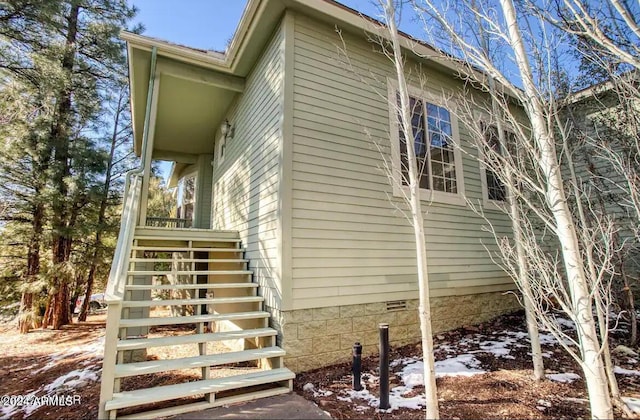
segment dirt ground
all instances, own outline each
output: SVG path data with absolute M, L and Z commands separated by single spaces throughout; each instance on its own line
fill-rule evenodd
M 492 355 L 475 354 L 486 373 L 469 376 L 444 377 L 437 380 L 441 417 L 451 419 L 512 418 L 558 419 L 589 418 L 584 382 L 580 379 L 568 384 L 549 381 L 536 382 L 531 379 L 531 363 L 526 348 L 519 348 L 511 352 L 513 359 L 497 358 Z M 25 395 L 80 367 L 93 369 L 98 376 L 102 361 L 93 353 L 77 353 L 73 350 L 94 342 L 104 334 L 104 314 L 90 316 L 88 321 L 67 326 L 61 331 L 37 330 L 25 335 L 19 335 L 11 325 L 0 326 L 0 395 Z M 295 383 L 296 392 L 313 401 L 337 419 L 401 419 L 424 418 L 424 410 L 399 409 L 386 413 L 372 408 L 365 410 L 355 408 L 353 403 L 339 399 L 340 391 L 351 387 L 350 364 L 343 364 L 297 375 Z M 31 412 L 28 418 L 65 419 L 96 418 L 99 395 L 99 381 L 91 380 L 76 388 L 70 388 L 64 393 L 80 397 L 79 403 L 61 407 L 43 406 Z M 501 318 L 493 322 L 440 334 L 434 338 L 436 343 L 454 343 L 472 334 L 485 333 L 504 328 L 524 328 L 522 313 Z M 552 356 L 545 359 L 547 373 L 580 372 L 575 362 L 558 347 L 544 347 Z M 617 377 L 624 396 L 640 397 L 640 376 L 622 375 Z M 417 356 L 422 353 L 419 344 L 392 349 L 391 360 L 403 357 Z M 156 385 L 175 383 L 177 377 L 168 372 L 149 379 L 149 384 Z M 363 373 L 375 375 L 378 369 L 378 357 L 363 358 Z M 315 397 L 301 388 L 309 383 L 334 393 Z M 615 365 L 634 370 L 633 359 L 615 354 Z M 368 383 L 368 389 L 377 396 L 377 383 Z M 613 348 L 624 338 L 613 333 Z M 392 389 L 399 382 L 392 368 Z M 8 417 L 18 419 L 25 418 L 23 411 Z M 58 360 L 51 359 L 51 354 L 66 355 Z M 436 360 L 445 356 L 436 352 Z M 421 393 L 423 389 L 417 388 L 412 392 Z
M 81 367 L 89 367 L 94 364 L 97 371 L 101 366 L 101 360 L 97 359 L 91 354 L 76 353 L 72 349 L 94 342 L 104 334 L 105 322 L 105 314 L 89 315 L 87 322 L 69 325 L 58 331 L 48 330 L 35 330 L 25 335 L 19 334 L 13 324 L 0 326 L 0 396 L 24 396 L 39 389 L 43 384 L 51 384 L 55 379 Z M 84 386 L 63 391 L 64 395 L 75 397 L 68 406 L 54 406 L 44 405 L 32 412 L 28 418 L 41 419 L 88 419 L 97 417 L 97 403 L 99 399 L 100 389 L 99 381 L 88 381 Z M 51 355 L 64 353 L 68 356 L 52 362 L 51 369 L 43 370 L 52 360 Z M 10 418 L 21 419 L 25 417 L 21 412 L 10 416 Z M 2 403 L 4 407 L 8 401 L 3 399 Z
M 590 418 L 590 414 L 584 381 L 580 378 L 571 383 L 562 383 L 546 380 L 538 382 L 532 379 L 532 364 L 527 343 L 522 340 L 523 347 L 512 347 L 509 358 L 496 357 L 492 354 L 474 353 L 475 357 L 481 362 L 481 368 L 488 372 L 471 376 L 450 376 L 437 379 L 440 417 L 447 419 L 518 419 L 565 419 Z M 368 407 L 366 401 L 351 400 L 344 397 L 346 391 L 352 389 L 351 363 L 347 363 L 296 375 L 295 391 L 313 401 L 335 419 L 424 419 L 424 411 L 402 408 L 387 412 Z M 490 337 L 493 332 L 502 330 L 525 331 L 524 314 L 519 313 L 499 318 L 491 322 L 439 334 L 434 339 L 434 347 L 438 349 L 440 343 L 452 346 L 466 338 L 485 334 Z M 549 355 L 544 360 L 546 373 L 581 372 L 576 362 L 557 345 L 543 345 L 543 351 Z M 367 387 L 372 395 L 379 396 L 379 386 L 377 379 L 379 368 L 378 356 L 363 358 L 363 380 L 370 376 L 376 379 L 373 383 L 368 380 Z M 622 396 L 640 398 L 640 377 L 633 375 L 617 375 Z M 391 349 L 390 360 L 422 356 L 422 347 L 418 344 Z M 635 359 L 620 353 L 613 353 L 614 365 L 634 370 Z M 400 385 L 396 375 L 399 371 L 399 367 L 390 368 L 390 388 Z M 623 342 L 625 334 L 612 332 L 612 348 Z M 312 392 L 302 389 L 306 384 L 313 384 L 314 388 L 323 392 Z M 447 355 L 436 349 L 435 360 L 443 360 Z M 412 395 L 424 392 L 424 388 L 420 386 L 412 389 Z M 615 417 L 620 418 L 622 413 L 615 409 Z M 468 353 L 479 348 L 465 348 Z

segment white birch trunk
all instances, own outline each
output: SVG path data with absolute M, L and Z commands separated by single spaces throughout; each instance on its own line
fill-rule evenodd
M 632 417 L 633 413 L 623 400 L 620 393 L 618 383 L 614 372 L 608 340 L 606 340 L 603 345 L 602 358 L 603 356 L 605 370 L 610 388 L 610 392 L 613 404 L 624 412 L 627 417 Z M 589 226 L 590 222 L 584 210 L 581 200 L 581 193 L 578 187 L 578 182 L 573 161 L 569 151 L 566 155 L 567 162 L 570 170 L 571 181 L 574 191 L 579 216 L 585 226 Z M 603 297 L 598 293 L 594 293 L 597 317 L 601 337 L 608 337 L 607 315 L 604 306 Z M 592 282 L 596 281 L 598 276 L 596 267 L 594 247 L 594 239 L 590 238 L 585 242 L 588 268 Z
M 419 290 L 419 313 L 422 341 L 426 403 L 426 419 L 439 419 L 439 413 L 435 373 L 430 306 L 430 293 L 428 281 L 428 272 L 425 235 L 419 190 L 418 174 L 411 120 L 410 102 L 405 77 L 399 37 L 395 21 L 395 12 L 392 0 L 387 0 L 385 7 L 385 13 L 393 47 L 393 58 L 398 80 L 400 103 L 401 125 L 406 138 L 410 196 L 410 206 L 415 239 Z
M 540 154 L 540 164 L 546 178 L 546 200 L 557 225 L 557 234 L 561 247 L 570 292 L 582 357 L 581 367 L 584 373 L 590 402 L 592 418 L 600 419 L 614 418 L 606 376 L 600 351 L 600 346 L 596 330 L 590 293 L 585 274 L 577 237 L 570 210 L 564 193 L 563 184 L 554 143 L 550 133 L 547 129 L 542 106 L 535 90 L 531 69 L 518 25 L 514 8 L 511 0 L 500 0 L 508 31 L 508 35 L 523 82 L 526 99 L 524 104 L 531 121 L 533 135 Z
M 522 292 L 525 306 L 526 320 L 531 346 L 534 379 L 539 380 L 545 378 L 544 367 L 537 320 L 535 309 L 531 299 L 532 292 L 527 278 L 528 263 L 523 248 L 523 242 L 520 221 L 521 214 L 515 201 L 515 197 L 510 193 L 509 201 L 510 213 L 510 217 L 512 221 L 512 227 L 514 231 L 514 239 L 518 261 L 519 277 L 520 288 Z M 509 181 L 513 187 L 511 176 Z
M 533 378 L 536 380 L 541 380 L 545 377 L 543 360 L 536 314 L 534 305 L 531 299 L 532 294 L 531 289 L 527 275 L 528 265 L 523 246 L 523 241 L 521 227 L 521 214 L 517 204 L 515 192 L 516 185 L 514 181 L 513 171 L 507 168 L 506 179 L 507 185 L 509 212 L 514 234 L 514 240 L 518 262 L 518 277 L 519 287 L 522 292 L 526 316 L 526 322 L 531 345 L 531 349 L 533 369 Z M 491 98 L 492 112 L 496 116 L 498 136 L 501 149 L 503 153 L 508 153 L 507 142 L 502 122 L 503 115 L 497 104 L 495 84 L 493 77 L 490 74 L 488 79 Z M 486 42 L 485 34 L 481 22 L 478 22 L 482 31 L 483 48 L 488 55 L 488 46 Z

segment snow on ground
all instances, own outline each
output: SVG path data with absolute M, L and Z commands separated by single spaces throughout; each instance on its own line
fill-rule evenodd
M 636 370 L 631 370 L 622 368 L 618 366 L 614 366 L 614 373 L 617 374 L 623 375 L 640 376 L 640 371 Z
M 497 358 L 515 358 L 509 353 L 516 348 L 528 347 L 528 332 L 504 330 L 487 335 L 478 333 L 468 335 L 453 343 L 446 342 L 435 345 L 435 352 L 445 354 L 445 358 L 435 362 L 436 377 L 455 376 L 468 376 L 485 373 L 475 354 L 492 354 Z M 396 374 L 401 385 L 390 389 L 390 409 L 385 411 L 392 411 L 400 408 L 423 409 L 425 405 L 425 393 L 416 393 L 415 388 L 424 386 L 423 365 L 421 358 L 411 357 L 392 360 L 389 367 L 399 369 Z M 377 384 L 380 378 L 368 372 L 363 379 L 363 387 L 361 391 L 345 390 L 339 391 L 338 399 L 352 403 L 356 411 L 362 412 L 379 407 L 379 398 L 377 390 L 373 393 L 367 389 L 367 384 Z M 580 375 L 572 372 L 546 374 L 547 379 L 558 382 L 567 383 L 580 379 Z M 541 344 L 552 346 L 560 345 L 558 341 L 550 332 L 540 332 Z M 314 397 L 331 395 L 332 391 L 317 389 L 313 384 L 309 383 L 302 388 L 306 392 L 313 393 Z M 555 322 L 565 331 L 576 329 L 573 321 L 558 317 Z M 640 371 L 624 369 L 616 365 L 614 373 L 640 376 Z M 640 414 L 640 399 L 625 398 L 630 407 Z M 551 405 L 548 401 L 540 400 L 538 409 L 545 410 Z M 548 351 L 544 355 L 550 358 L 553 353 Z M 344 380 L 350 382 L 350 377 Z
M 61 360 L 83 356 L 88 358 L 83 363 L 86 365 L 92 364 L 96 361 L 92 359 L 102 359 L 104 350 L 104 345 L 105 337 L 101 336 L 95 340 L 84 345 L 71 347 L 60 352 L 54 353 L 49 355 L 50 361 L 40 369 L 31 371 L 31 376 L 48 370 L 52 368 Z
M 631 410 L 632 412 L 636 414 L 640 414 L 640 400 L 639 398 L 627 397 L 622 397 L 622 399 L 625 403 Z
M 446 353 L 446 358 L 435 362 L 436 377 L 455 376 L 469 376 L 485 373 L 475 355 L 481 353 L 490 353 L 496 357 L 513 358 L 510 353 L 515 347 L 525 347 L 520 341 L 527 338 L 527 332 L 503 330 L 489 335 L 475 334 L 462 338 L 454 343 L 443 343 L 435 346 L 435 352 Z M 415 387 L 424 387 L 424 363 L 419 357 L 394 359 L 389 363 L 392 368 L 400 367 L 400 371 L 396 373 L 401 385 L 392 388 L 389 395 L 390 411 L 401 408 L 416 409 L 423 409 L 425 405 L 425 393 L 416 394 Z M 365 385 L 379 382 L 379 377 L 369 373 L 363 384 L 362 391 L 348 390 L 341 391 L 337 398 L 354 404 L 354 409 L 360 412 L 379 407 L 379 395 L 371 393 Z M 316 397 L 326 395 L 332 391 L 317 389 L 313 384 L 309 383 L 303 387 L 303 391 L 311 393 Z M 574 374 L 566 374 L 568 378 Z
M 453 376 L 470 376 L 481 373 L 487 372 L 481 369 L 480 368 L 480 361 L 475 358 L 472 354 L 462 354 L 458 356 L 435 362 L 436 377 Z M 422 365 L 422 361 L 419 361 L 420 365 Z
M 49 355 L 49 362 L 40 369 L 32 371 L 31 376 L 51 369 L 62 360 L 79 357 L 86 358 L 78 365 L 82 367 L 63 375 L 22 397 L 22 404 L 11 404 L 0 408 L 0 419 L 9 419 L 20 413 L 26 418 L 43 405 L 47 398 L 62 395 L 69 395 L 71 391 L 85 386 L 89 383 L 99 381 L 101 365 L 98 361 L 103 358 L 104 340 L 104 335 L 89 343 L 79 346 L 75 346 L 60 352 Z
M 95 366 L 94 366 L 80 370 L 74 370 L 64 375 L 57 378 L 52 382 L 43 388 L 48 395 L 64 390 L 79 388 L 86 385 L 88 382 L 97 381 L 99 377 L 96 371 L 99 369 Z
M 546 374 L 546 378 L 553 381 L 563 383 L 569 383 L 581 378 L 578 374 L 571 372 L 565 372 L 567 373 Z

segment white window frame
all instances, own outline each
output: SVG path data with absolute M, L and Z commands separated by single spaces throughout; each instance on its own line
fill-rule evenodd
M 465 191 L 462 156 L 460 149 L 460 133 L 458 120 L 455 114 L 456 105 L 436 93 L 408 85 L 408 92 L 410 96 L 418 98 L 424 101 L 440 107 L 446 108 L 449 112 L 451 119 L 452 136 L 454 144 L 453 150 L 457 192 L 453 193 L 428 189 L 420 189 L 420 199 L 425 201 L 460 206 L 467 206 Z M 399 128 L 396 104 L 396 93 L 398 89 L 398 82 L 388 77 L 387 82 L 388 90 L 389 112 L 392 164 L 393 196 L 404 197 L 409 193 L 409 187 L 402 184 L 402 175 L 400 149 Z M 433 177 L 430 172 L 429 177 L 431 183 L 433 183 Z
M 488 188 L 486 174 L 487 168 L 484 162 L 484 147 L 478 148 L 480 173 L 481 180 L 482 200 L 483 210 L 491 210 L 505 212 L 508 201 L 508 192 L 505 188 L 505 200 L 503 201 L 489 199 Z M 488 127 L 491 126 L 496 126 L 496 124 L 491 122 L 491 118 L 485 114 L 477 112 L 475 113 L 476 120 Z M 505 126 L 504 131 L 514 132 L 511 126 L 507 123 L 503 122 Z M 505 153 L 501 148 L 501 154 Z M 484 145 L 485 138 L 483 138 L 482 140 Z

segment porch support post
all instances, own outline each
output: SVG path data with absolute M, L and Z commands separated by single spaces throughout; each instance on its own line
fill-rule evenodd
M 212 189 L 213 169 L 211 162 L 213 158 L 213 154 L 204 154 L 198 156 L 195 198 L 194 219 L 193 228 L 210 229 L 211 225 L 212 197 Z
M 157 48 L 153 46 L 152 50 L 149 82 L 144 124 L 141 157 L 144 169 L 143 177 L 141 201 L 138 226 L 145 226 L 146 224 L 150 177 L 151 164 L 154 141 L 159 91 L 159 81 L 157 69 Z

